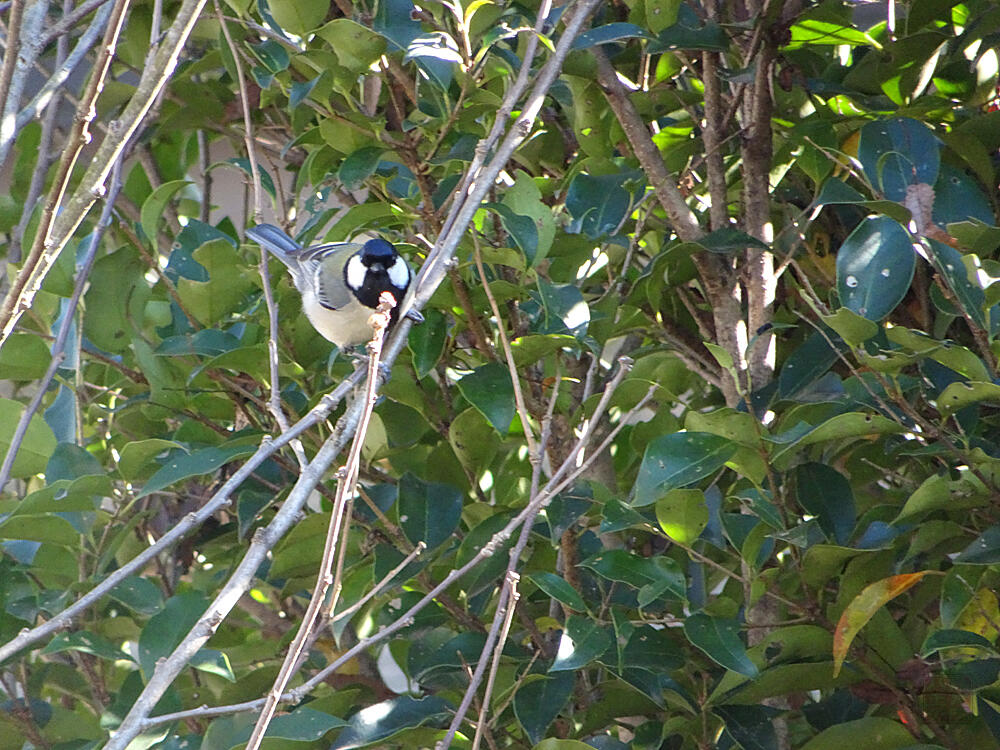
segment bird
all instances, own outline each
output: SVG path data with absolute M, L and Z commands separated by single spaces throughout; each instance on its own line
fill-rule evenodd
M 369 320 L 383 292 L 390 292 L 397 302 L 390 315 L 390 326 L 394 325 L 412 300 L 412 270 L 393 245 L 383 238 L 375 238 L 362 242 L 329 243 L 304 247 L 277 226 L 264 223 L 246 229 L 246 236 L 279 259 L 289 270 L 293 282 L 302 297 L 303 311 L 318 333 L 342 350 L 370 341 L 374 332 Z M 418 323 L 424 320 L 417 310 L 406 310 L 405 316 Z

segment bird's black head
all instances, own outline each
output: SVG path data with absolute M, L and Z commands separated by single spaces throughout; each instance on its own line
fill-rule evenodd
M 365 242 L 362 248 L 361 257 L 366 266 L 370 267 L 376 264 L 380 264 L 385 268 L 390 267 L 398 256 L 394 246 L 387 241 L 381 238 L 374 238 Z
M 410 282 L 410 271 L 405 261 L 398 253 L 392 244 L 382 238 L 375 238 L 364 243 L 360 251 L 345 267 L 345 280 L 355 296 L 363 305 L 373 308 L 377 306 L 380 294 L 385 291 L 392 293 L 398 303 L 391 315 L 393 323 L 398 317 L 399 307 L 402 303 Z

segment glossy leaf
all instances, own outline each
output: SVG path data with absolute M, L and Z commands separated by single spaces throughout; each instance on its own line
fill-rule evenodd
M 36 414 L 30 421 L 11 469 L 11 476 L 15 478 L 24 478 L 43 471 L 57 444 L 53 433 L 41 416 Z M 0 397 L 0 455 L 6 455 L 10 448 L 14 433 L 25 407 L 18 402 Z
M 759 671 L 755 664 L 749 659 L 745 646 L 740 636 L 739 623 L 734 619 L 712 616 L 699 612 L 688 616 L 684 622 L 684 632 L 690 642 L 717 663 L 725 668 L 752 678 L 756 677 Z
M 547 595 L 570 608 L 580 612 L 586 611 L 587 607 L 579 593 L 564 579 L 556 574 L 548 572 L 539 572 L 528 575 L 528 579 L 542 590 Z
M 901 203 L 906 195 L 907 187 L 918 183 L 933 185 L 937 179 L 940 163 L 940 141 L 924 123 L 910 118 L 897 118 L 888 120 L 878 120 L 862 126 L 858 148 L 858 157 L 867 178 L 886 198 Z
M 432 482 L 425 482 L 410 474 L 405 474 L 400 480 L 398 487 L 399 493 L 398 507 L 401 527 L 412 544 L 423 541 L 429 550 L 433 550 L 448 539 L 457 527 L 461 516 L 462 496 L 458 490 L 450 485 Z
M 797 501 L 807 512 L 818 517 L 820 524 L 831 540 L 841 545 L 846 544 L 853 530 L 855 522 L 855 505 L 853 493 L 850 483 L 842 474 L 825 464 L 811 462 L 797 466 L 795 472 Z
M 559 642 L 555 661 L 549 669 L 550 672 L 569 671 L 579 670 L 602 656 L 611 646 L 613 642 L 612 634 L 588 617 L 571 615 L 567 618 L 565 627 Z
M 419 699 L 408 696 L 400 696 L 362 709 L 348 719 L 347 725 L 330 747 L 330 750 L 347 750 L 364 747 L 388 740 L 408 730 L 428 724 L 437 725 L 447 722 L 451 708 L 447 700 L 437 696 L 429 696 Z
M 724 705 L 715 707 L 713 711 L 724 721 L 727 731 L 739 744 L 743 750 L 776 750 L 779 746 L 773 718 L 778 714 L 780 710 L 764 706 Z
M 870 320 L 879 321 L 893 311 L 908 291 L 915 268 L 915 256 L 909 235 L 896 221 L 883 217 L 871 217 L 860 224 L 843 243 L 837 254 L 837 288 L 842 306 Z
M 660 526 L 670 539 L 681 544 L 689 546 L 695 541 L 707 525 L 709 520 L 709 513 L 703 491 L 697 490 L 674 489 L 670 491 L 656 502 L 655 507 L 656 516 Z
M 561 712 L 571 695 L 576 680 L 573 671 L 553 672 L 550 676 L 526 681 L 519 686 L 514 697 L 514 711 L 518 721 L 533 744 L 539 742 L 550 725 Z
M 516 412 L 513 386 L 509 369 L 500 363 L 489 363 L 478 368 L 458 381 L 458 387 L 462 394 L 489 422 L 501 435 L 506 435 Z
M 636 481 L 632 505 L 641 507 L 654 503 L 671 490 L 689 485 L 719 470 L 735 452 L 736 448 L 730 441 L 720 436 L 704 433 L 683 432 L 663 436 L 652 441 L 646 448 Z

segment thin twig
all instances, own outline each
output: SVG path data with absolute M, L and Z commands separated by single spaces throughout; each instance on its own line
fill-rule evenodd
M 500 636 L 493 654 L 493 658 L 481 705 L 472 746 L 472 750 L 477 750 L 486 725 L 486 710 L 489 705 L 503 649 L 506 642 L 517 603 L 520 597 L 517 587 L 520 576 L 516 573 L 509 573 L 505 579 L 505 585 L 509 590 L 508 600 L 509 604 L 506 609 Z
M 65 306 L 62 321 L 52 346 L 52 358 L 46 371 L 39 383 L 35 394 L 23 413 L 16 427 L 0 470 L 0 493 L 6 485 L 15 460 L 31 420 L 39 407 L 57 370 L 66 358 L 66 344 L 69 332 L 75 320 L 75 312 L 86 285 L 95 260 L 97 251 L 111 222 L 113 203 L 122 187 L 121 174 L 121 157 L 119 159 L 112 174 L 111 184 L 99 220 L 77 272 L 73 291 Z
M 324 605 L 327 591 L 333 581 L 332 570 L 342 526 L 347 527 L 347 507 L 354 491 L 360 469 L 361 451 L 378 394 L 380 379 L 379 365 L 384 334 L 389 323 L 391 310 L 396 306 L 396 301 L 389 292 L 383 292 L 377 310 L 371 317 L 373 324 L 373 336 L 368 348 L 369 355 L 367 385 L 362 409 L 346 464 L 338 472 L 338 484 L 316 585 L 299 629 L 289 649 L 280 671 L 266 697 L 265 703 L 246 746 L 246 750 L 258 750 L 284 690 L 300 663 L 305 647 Z M 335 608 L 338 593 L 335 589 L 330 605 L 331 610 Z

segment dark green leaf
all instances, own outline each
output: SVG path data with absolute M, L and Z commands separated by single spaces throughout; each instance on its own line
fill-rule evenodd
M 655 39 L 656 38 L 635 24 L 620 22 L 614 22 L 587 31 L 579 35 L 573 42 L 571 48 L 575 50 L 585 49 L 596 45 L 605 44 L 631 38 Z
M 506 435 L 516 411 L 513 386 L 509 369 L 499 363 L 494 362 L 482 366 L 460 379 L 457 384 L 462 394 L 489 422 L 501 435 Z
M 854 527 L 856 518 L 854 498 L 851 486 L 847 479 L 833 468 L 825 464 L 810 462 L 796 467 L 795 474 L 798 503 L 809 513 L 818 517 L 820 525 L 829 537 L 839 545 L 845 545 L 850 537 Z
M 449 538 L 457 527 L 461 517 L 462 503 L 462 492 L 448 484 L 425 482 L 408 473 L 401 478 L 398 486 L 399 492 L 398 506 L 401 526 L 408 539 L 414 544 L 423 541 L 429 550 L 433 550 Z
M 915 267 L 915 256 L 909 234 L 894 220 L 883 217 L 870 217 L 861 223 L 843 243 L 837 255 L 837 289 L 842 305 L 870 320 L 879 321 L 893 311 L 909 290 Z
M 756 677 L 759 671 L 755 664 L 748 657 L 745 646 L 740 637 L 739 623 L 734 619 L 712 616 L 702 613 L 694 613 L 684 621 L 684 631 L 689 641 L 721 666 L 752 678 Z
M 724 721 L 727 731 L 739 744 L 743 750 L 778 750 L 778 740 L 774 725 L 774 718 L 781 713 L 778 709 L 762 706 L 735 705 L 714 706 L 713 711 Z
M 572 693 L 575 677 L 574 672 L 557 672 L 548 677 L 524 682 L 517 690 L 514 699 L 514 713 L 532 743 L 537 743 L 542 739 L 548 727 L 559 714 Z
M 170 597 L 159 613 L 151 617 L 139 636 L 138 643 L 138 656 L 143 675 L 148 679 L 153 674 L 157 660 L 169 655 L 198 620 L 209 604 L 209 600 L 200 593 L 186 592 Z
M 560 639 L 556 658 L 549 671 L 554 672 L 579 670 L 599 658 L 613 645 L 613 638 L 610 632 L 588 617 L 569 615 L 565 628 Z
M 954 296 L 954 300 L 967 315 L 983 330 L 989 330 L 984 309 L 985 295 L 982 288 L 971 280 L 961 253 L 947 244 L 928 238 L 924 242 L 936 267 Z
M 632 505 L 641 507 L 654 503 L 671 489 L 687 486 L 720 469 L 734 455 L 737 446 L 725 438 L 707 433 L 683 432 L 661 436 L 647 445 L 636 481 Z
M 488 203 L 483 206 L 494 211 L 500 216 L 502 226 L 517 246 L 525 255 L 529 263 L 533 265 L 538 249 L 539 238 L 538 229 L 533 218 L 515 213 L 509 206 L 501 203 Z
M 992 642 L 978 633 L 956 629 L 943 629 L 931 633 L 925 640 L 920 650 L 920 655 L 926 658 L 940 651 L 956 648 L 972 647 L 986 651 L 992 654 L 997 654 Z
M 447 334 L 447 320 L 441 312 L 435 309 L 424 309 L 423 314 L 425 319 L 423 323 L 412 328 L 407 340 L 408 346 L 413 356 L 413 364 L 418 379 L 422 379 L 434 370 L 444 351 Z
M 252 455 L 256 449 L 255 444 L 241 444 L 234 441 L 221 446 L 200 449 L 188 454 L 176 455 L 149 479 L 137 497 L 142 497 L 162 489 L 178 481 L 194 476 L 206 474 L 235 459 Z
M 862 127 L 858 147 L 858 158 L 869 181 L 889 200 L 903 203 L 908 186 L 920 183 L 932 185 L 936 182 L 940 163 L 940 141 L 924 123 L 910 118 L 896 118 L 871 122 Z
M 355 190 L 361 187 L 366 179 L 373 174 L 378 166 L 384 152 L 381 147 L 373 146 L 366 146 L 351 153 L 342 162 L 337 175 L 339 180 L 344 187 L 350 190 Z
M 730 228 L 722 228 L 706 234 L 698 240 L 698 244 L 710 251 L 716 253 L 730 255 L 754 248 L 770 252 L 771 249 L 769 245 L 741 231 Z
M 571 181 L 566 197 L 566 208 L 574 220 L 567 231 L 583 232 L 592 238 L 597 238 L 614 232 L 627 214 L 631 201 L 630 194 L 623 186 L 626 180 L 633 178 L 631 173 L 594 176 L 581 172 Z
M 536 584 L 545 594 L 570 608 L 583 613 L 587 608 L 581 596 L 573 587 L 557 574 L 546 572 L 538 572 L 527 576 L 528 580 Z
M 126 578 L 109 591 L 109 596 L 135 611 L 141 614 L 148 615 L 154 614 L 160 610 L 164 604 L 163 594 L 159 588 L 147 578 L 133 577 Z
M 420 699 L 415 699 L 409 696 L 401 696 L 365 708 L 350 717 L 345 728 L 330 747 L 330 750 L 349 750 L 383 742 L 407 730 L 428 724 L 439 725 L 447 722 L 451 715 L 452 707 L 446 700 L 437 696 L 430 696 Z
M 1000 526 L 993 526 L 981 534 L 959 554 L 954 558 L 954 562 L 959 563 L 982 565 L 988 565 L 1000 562 Z
M 131 657 L 123 650 L 115 647 L 112 643 L 105 638 L 97 634 L 83 631 L 68 633 L 59 633 L 42 649 L 41 654 L 49 654 L 67 651 L 77 651 L 89 654 L 112 661 L 122 659 L 131 661 Z

